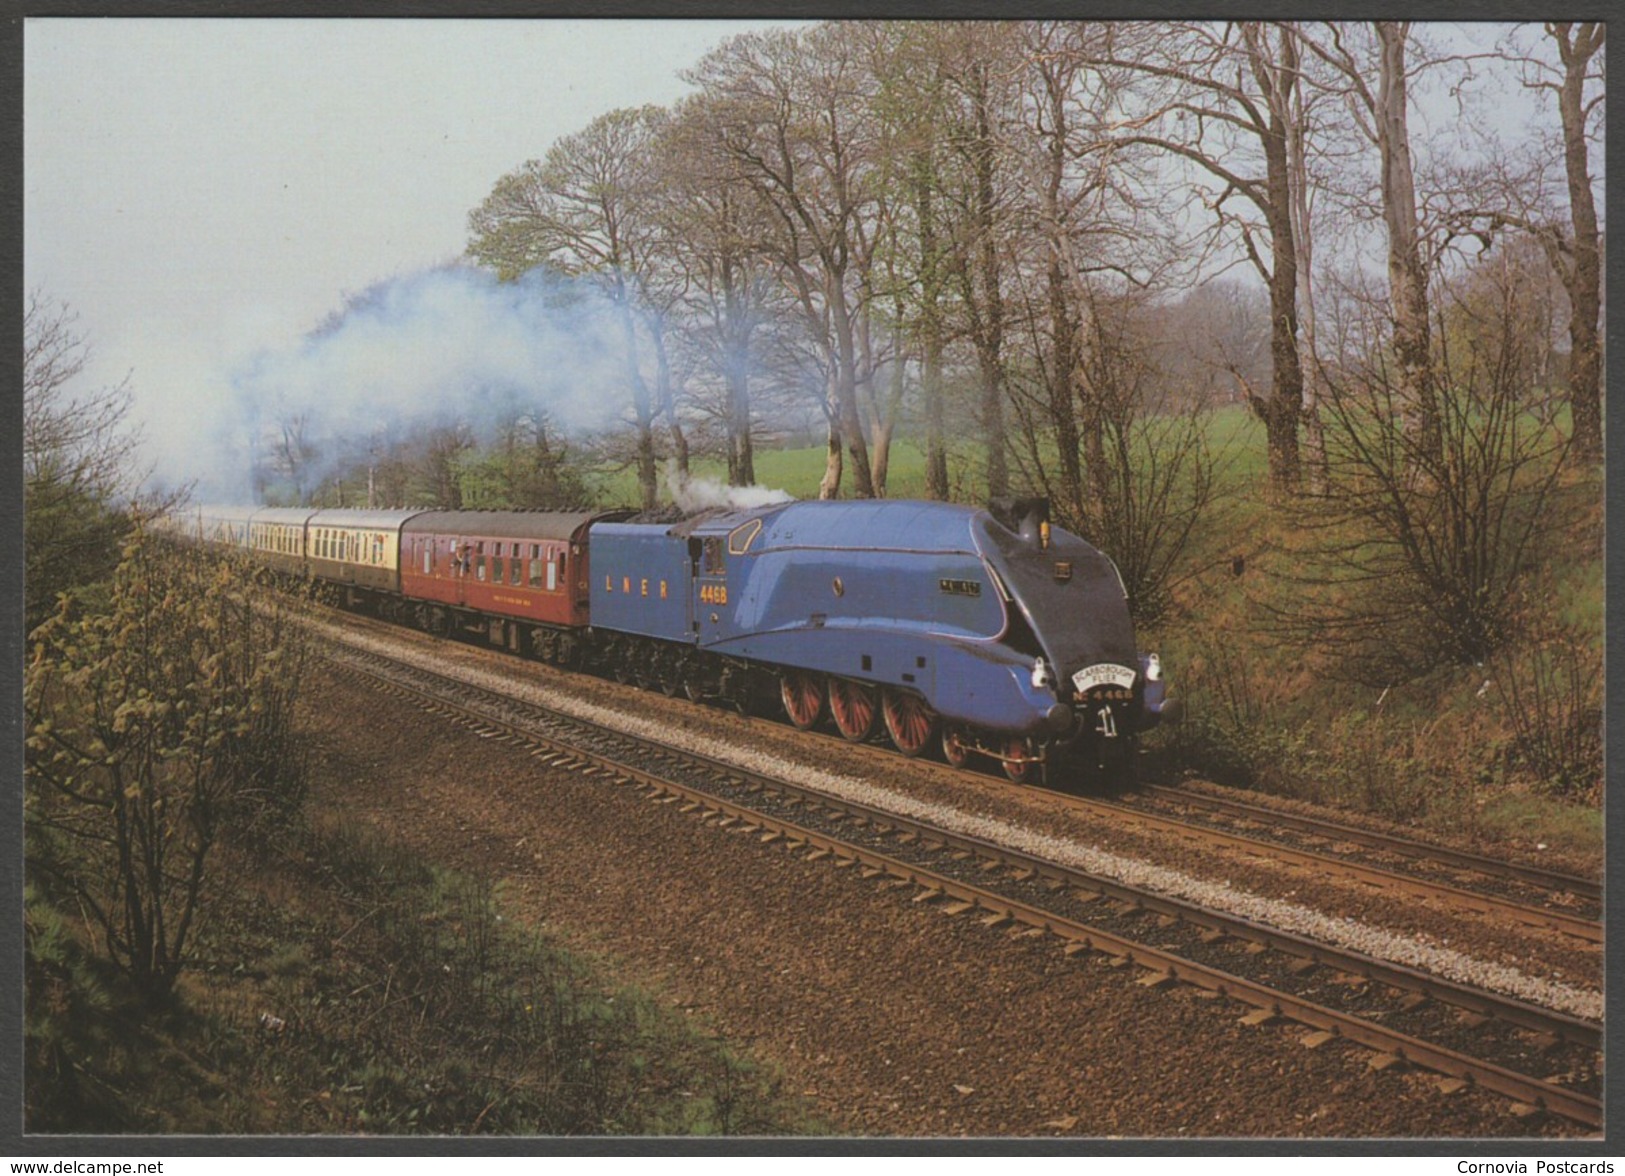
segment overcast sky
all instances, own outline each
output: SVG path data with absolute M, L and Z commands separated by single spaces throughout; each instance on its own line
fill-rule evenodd
M 466 245 L 467 216 L 500 177 L 607 110 L 650 103 L 668 104 L 687 91 L 677 74 L 729 35 L 764 22 L 603 20 L 524 21 L 31 19 L 25 23 L 25 286 L 71 304 L 93 349 L 90 385 L 112 384 L 130 371 L 155 460 L 172 461 L 201 409 L 227 395 L 230 375 L 255 353 L 289 347 L 351 292 L 455 258 Z

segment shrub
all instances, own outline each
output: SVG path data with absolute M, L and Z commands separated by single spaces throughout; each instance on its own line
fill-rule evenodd
M 1519 649 L 1500 651 L 1489 660 L 1488 669 L 1495 697 L 1513 739 L 1507 755 L 1512 773 L 1528 776 L 1536 789 L 1559 797 L 1588 801 L 1600 798 L 1603 779 L 1601 687 L 1602 660 L 1590 645 L 1590 634 L 1569 623 L 1550 622 L 1537 629 L 1535 639 Z
M 210 851 L 226 827 L 251 838 L 267 820 L 285 819 L 300 799 L 303 783 L 292 734 L 292 709 L 305 656 L 280 603 L 256 597 L 252 572 L 236 564 L 200 560 L 195 552 L 148 537 L 138 519 L 113 578 L 107 611 L 84 616 L 68 601 L 33 634 L 25 679 L 25 816 L 31 827 L 28 866 L 66 890 L 97 931 L 107 954 L 153 1004 L 166 998 L 187 958 L 196 921 L 207 903 Z

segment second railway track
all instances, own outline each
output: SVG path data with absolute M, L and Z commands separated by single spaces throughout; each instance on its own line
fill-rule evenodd
M 1533 906 L 1543 901 L 1551 912 L 1596 925 L 1602 897 L 1602 885 L 1593 879 L 1460 850 L 1433 843 L 1286 812 L 1278 808 L 1166 786 L 1148 786 L 1139 790 L 1147 801 L 1201 814 L 1205 821 L 1221 821 L 1245 830 L 1264 828 L 1297 834 L 1315 843 L 1336 843 L 1368 850 L 1389 859 L 1434 873 L 1452 871 L 1460 883 L 1481 880 L 1500 889 L 1534 897 Z
M 1550 905 L 1518 900 L 1481 888 L 1470 888 L 1426 877 L 1416 872 L 1386 868 L 1322 850 L 1300 849 L 1265 831 L 1279 827 L 1304 832 L 1322 841 L 1335 839 L 1337 827 L 1250 805 L 1250 826 L 1245 834 L 1154 812 L 1138 804 L 1085 800 L 1078 803 L 1124 820 L 1139 822 L 1178 835 L 1230 847 L 1278 861 L 1308 866 L 1324 873 L 1342 875 L 1375 887 L 1417 897 L 1442 900 L 1459 909 L 1494 915 L 1516 924 L 1558 932 L 1586 944 L 1601 945 L 1605 931 L 1598 917 Z M 1538 876 L 1542 881 L 1541 894 L 1575 894 L 1577 879 L 1527 871 L 1532 884 Z M 1464 855 L 1410 841 L 1406 860 L 1415 862 L 1428 852 L 1427 862 L 1437 865 Z M 1365 837 L 1361 843 L 1384 852 L 1404 840 L 1356 831 Z M 1508 876 L 1481 866 L 1477 872 L 1499 880 Z M 1189 804 L 1186 794 L 1179 794 L 1178 803 Z M 1223 812 L 1220 801 L 1210 808 Z

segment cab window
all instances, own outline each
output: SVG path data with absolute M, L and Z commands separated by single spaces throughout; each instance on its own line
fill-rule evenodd
M 710 575 L 721 574 L 724 568 L 724 560 L 722 539 L 716 538 L 708 538 L 703 541 L 702 554 L 702 573 Z

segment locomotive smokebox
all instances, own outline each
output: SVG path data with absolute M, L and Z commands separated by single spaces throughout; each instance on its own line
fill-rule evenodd
M 1046 497 L 993 498 L 988 508 L 994 519 L 1007 529 L 1020 535 L 1022 539 L 1034 548 L 1048 547 L 1050 504 Z

